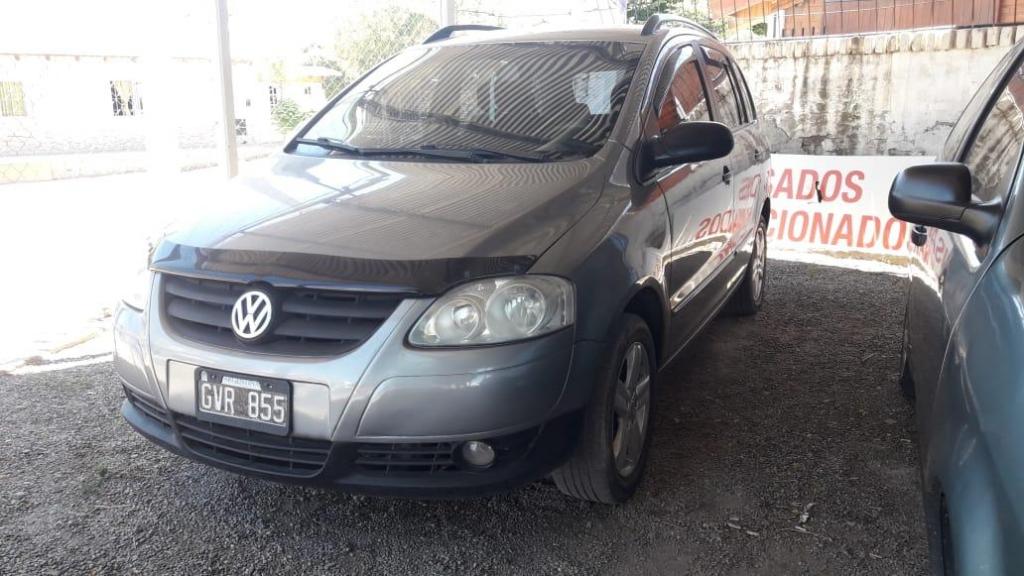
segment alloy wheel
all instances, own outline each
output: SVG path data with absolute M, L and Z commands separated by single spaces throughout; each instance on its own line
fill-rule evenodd
M 614 399 L 614 412 L 615 420 L 613 432 L 612 450 L 615 467 L 620 476 L 627 477 L 631 475 L 639 464 L 644 447 L 649 425 L 651 373 L 648 352 L 642 342 L 633 342 L 627 350 L 619 370 Z
M 754 259 L 753 263 L 752 280 L 753 298 L 755 302 L 760 302 L 764 288 L 764 284 L 766 264 L 766 241 L 764 228 L 759 226 L 755 234 Z

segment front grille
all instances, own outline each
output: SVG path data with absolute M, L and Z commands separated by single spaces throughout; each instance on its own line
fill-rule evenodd
M 356 448 L 356 466 L 368 472 L 387 474 L 398 473 L 434 473 L 454 470 L 458 467 L 454 455 L 456 444 L 448 441 L 438 443 L 402 443 L 380 444 L 359 444 Z
M 170 418 L 167 412 L 156 403 L 141 396 L 133 392 L 129 388 L 124 387 L 125 396 L 131 404 L 148 418 L 153 420 L 162 426 L 169 429 L 171 427 Z
M 403 297 L 395 294 L 378 294 L 306 289 L 272 289 L 275 296 L 275 321 L 269 334 L 259 342 L 248 343 L 237 340 L 231 328 L 231 309 L 238 297 L 252 287 L 247 284 L 165 275 L 163 282 L 163 300 L 164 316 L 170 329 L 184 338 L 217 346 L 263 353 L 299 356 L 333 356 L 352 350 L 368 339 L 391 314 Z
M 322 470 L 327 460 L 332 445 L 330 441 L 278 436 L 199 420 L 190 416 L 176 415 L 175 420 L 180 435 L 186 446 L 194 452 L 212 460 L 255 471 L 283 476 L 300 477 L 314 476 Z

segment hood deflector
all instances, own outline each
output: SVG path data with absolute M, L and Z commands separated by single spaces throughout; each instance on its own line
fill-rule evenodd
M 185 276 L 247 283 L 261 281 L 284 287 L 323 287 L 341 290 L 399 293 L 427 296 L 441 294 L 454 285 L 484 277 L 525 273 L 536 260 L 535 256 L 464 257 L 424 260 L 388 260 L 355 258 L 329 255 L 245 250 L 226 250 L 186 246 L 165 240 L 156 248 L 149 267 L 156 271 Z

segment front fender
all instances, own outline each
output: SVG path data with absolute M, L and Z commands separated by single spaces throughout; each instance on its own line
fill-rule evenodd
M 615 178 L 623 172 L 618 167 L 599 201 L 579 222 L 536 262 L 530 272 L 564 275 L 574 281 L 577 293 L 576 355 L 566 392 L 568 405 L 581 405 L 588 400 L 609 341 L 614 334 L 628 303 L 642 289 L 649 288 L 657 295 L 661 309 L 663 332 L 668 326 L 664 263 L 669 249 L 671 237 L 667 209 L 662 196 L 643 203 L 635 202 L 625 178 Z M 625 151 L 620 166 L 625 166 L 630 154 Z

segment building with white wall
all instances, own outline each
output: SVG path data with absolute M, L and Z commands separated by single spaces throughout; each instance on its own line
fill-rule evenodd
M 148 79 L 158 74 L 164 105 L 159 113 L 171 116 L 162 120 L 174 126 L 177 145 L 183 149 L 213 146 L 216 123 L 216 96 L 212 64 L 209 60 L 184 57 L 170 58 L 155 64 L 143 57 L 77 54 L 0 54 L 0 156 L 108 152 L 144 149 L 150 115 L 158 113 L 147 107 L 147 94 L 153 96 Z M 327 101 L 321 80 L 334 72 L 321 67 L 297 66 L 275 76 L 264 67 L 242 61 L 233 65 L 235 105 L 240 142 L 263 143 L 279 141 L 283 136 L 271 120 L 274 106 L 285 99 L 292 99 L 304 111 L 316 111 Z

